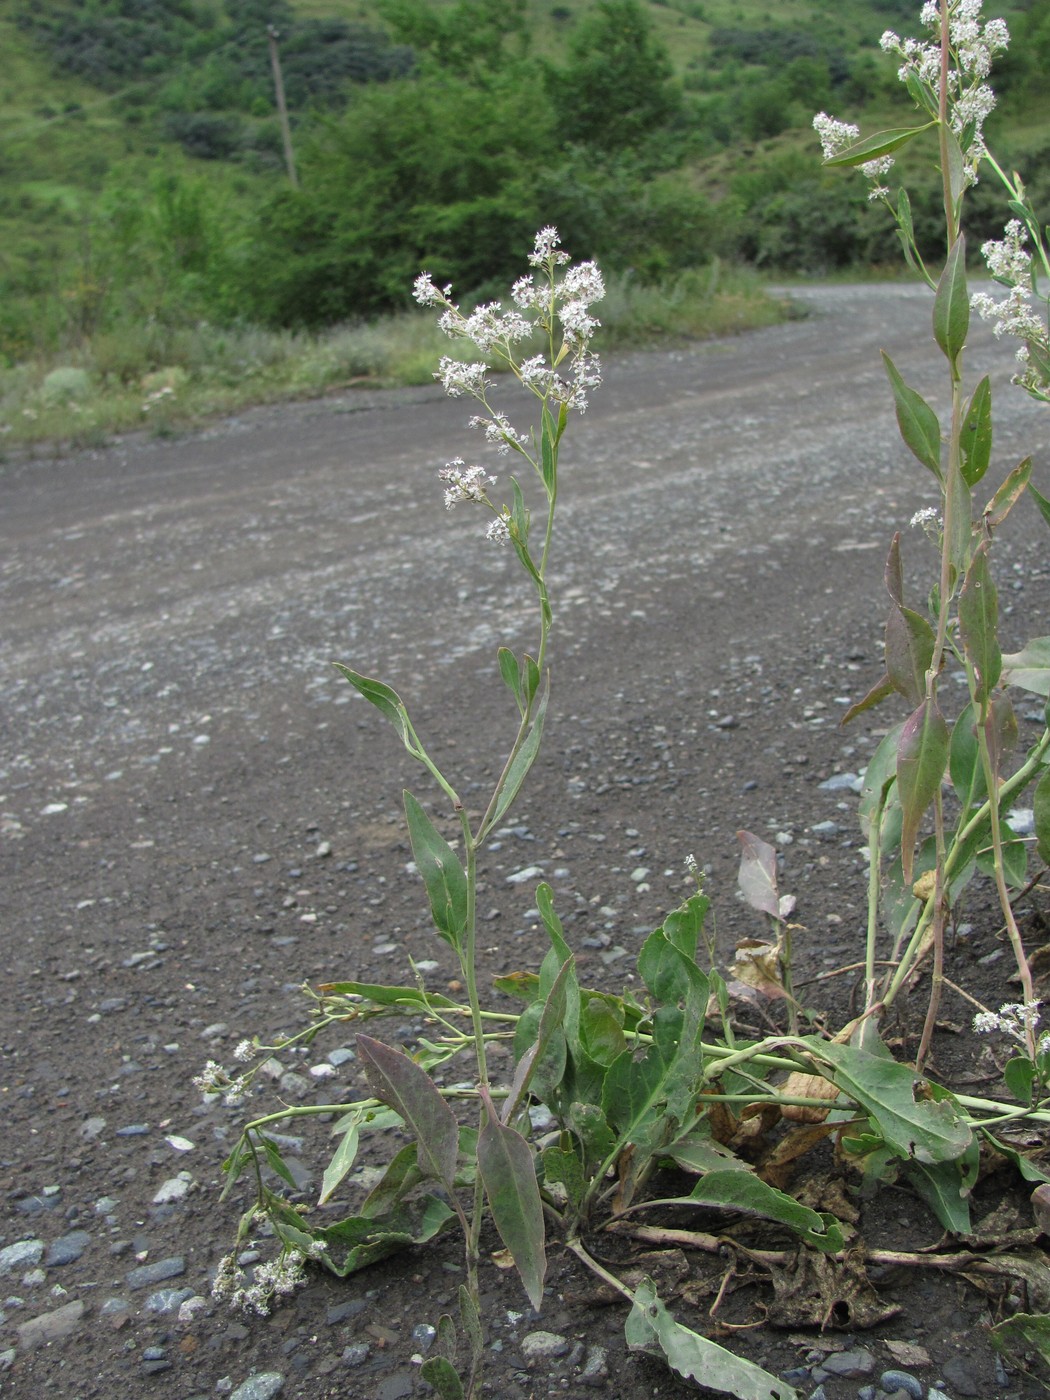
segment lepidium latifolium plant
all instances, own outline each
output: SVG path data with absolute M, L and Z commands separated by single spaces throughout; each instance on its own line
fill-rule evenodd
M 556 1245 L 626 1300 L 628 1348 L 662 1357 L 681 1375 L 744 1400 L 798 1400 L 792 1386 L 677 1321 L 643 1270 L 622 1279 L 608 1261 L 625 1247 L 694 1249 L 729 1261 L 706 1295 L 712 1326 L 740 1274 L 766 1270 L 781 1326 L 865 1326 L 882 1319 L 864 1264 L 965 1269 L 969 1254 L 870 1250 L 847 1220 L 787 1192 L 793 1164 L 818 1144 L 832 1143 L 839 1169 L 856 1186 L 897 1179 L 913 1188 L 952 1235 L 970 1234 L 970 1195 L 983 1158 L 994 1152 L 1034 1184 L 1048 1181 L 1023 1135 L 1050 1125 L 1050 1047 L 1010 894 L 1025 883 L 1029 847 L 1050 858 L 1050 732 L 1019 757 L 1011 687 L 1050 693 L 1050 637 L 1002 655 L 991 551 L 1001 521 L 1024 498 L 1050 518 L 1026 460 L 1008 471 L 983 505 L 993 460 L 990 382 L 966 385 L 963 359 L 971 315 L 962 224 L 966 194 L 985 167 L 1003 180 L 1012 226 L 985 253 L 1006 297 L 976 304 L 1021 341 L 1020 383 L 1041 398 L 1048 386 L 1045 320 L 1029 306 L 1046 253 L 1019 177 L 1001 173 L 985 147 L 981 126 L 993 99 L 985 77 L 1008 37 L 1000 21 L 982 22 L 975 0 L 923 5 L 924 41 L 883 37 L 922 119 L 871 139 L 821 113 L 816 122 L 829 164 L 859 166 L 895 212 L 906 257 L 931 288 L 932 352 L 944 366 L 950 408 L 943 421 L 885 356 L 902 438 L 929 476 L 932 504 L 915 522 L 936 561 L 926 602 L 905 598 L 901 540 L 894 535 L 887 561 L 886 675 L 852 714 L 898 696 L 907 712 L 878 747 L 866 772 L 860 810 L 869 853 L 863 1004 L 847 1026 L 822 1028 L 799 1002 L 791 968 L 792 895 L 780 893 L 775 850 L 742 831 L 741 892 L 773 937 L 752 940 L 739 958 L 787 1011 L 767 1035 L 745 1025 L 714 960 L 708 896 L 693 858 L 694 891 L 642 943 L 631 983 L 619 996 L 583 985 L 549 885 L 534 892 L 547 947 L 539 965 L 479 986 L 476 952 L 477 855 L 507 816 L 540 751 L 549 699 L 548 650 L 556 608 L 549 592 L 563 434 L 601 379 L 591 346 L 603 282 L 594 263 L 570 264 L 553 229 L 542 229 L 510 300 L 465 312 L 424 273 L 414 292 L 473 358 L 442 358 L 437 374 L 449 395 L 471 399 L 485 452 L 518 465 L 507 486 L 484 465 L 456 459 L 442 470 L 446 507 L 481 511 L 490 548 L 512 549 L 536 609 L 533 652 L 500 647 L 495 659 L 517 732 L 488 799 L 470 806 L 460 794 L 476 790 L 439 767 L 394 688 L 342 664 L 343 677 L 393 726 L 426 786 L 403 795 L 408 834 L 435 933 L 458 962 L 462 996 L 432 990 L 416 966 L 399 986 L 340 980 L 309 988 L 308 1024 L 276 1046 L 243 1041 L 233 1071 L 209 1064 L 200 1082 L 206 1093 L 253 1102 L 279 1056 L 351 1027 L 368 1098 L 252 1113 L 225 1165 L 227 1194 L 244 1180 L 252 1193 L 215 1291 L 261 1313 L 317 1266 L 344 1277 L 395 1251 L 459 1228 L 465 1251 L 457 1314 L 440 1316 L 421 1373 L 445 1400 L 480 1396 L 486 1340 L 478 1280 L 493 1226 L 531 1306 L 541 1310 L 549 1251 Z M 969 1097 L 936 1084 L 927 1061 L 944 980 L 945 931 L 954 904 L 978 870 L 993 879 L 1021 984 L 1020 1001 L 978 1015 L 1006 1051 L 1002 1098 Z M 919 256 L 906 192 L 890 197 L 888 164 L 898 146 L 925 138 L 943 175 L 944 261 L 936 273 Z M 913 1060 L 893 1058 L 880 1033 L 886 1010 L 930 966 L 930 1010 Z M 302 1119 L 333 1118 L 334 1150 L 321 1182 L 319 1221 L 287 1159 Z M 533 395 L 534 423 L 523 429 L 494 404 L 501 384 L 516 382 Z M 1005 1240 L 979 1271 L 1036 1280 L 1037 1266 Z M 381 1158 L 394 1127 L 398 1144 L 369 1192 L 354 1185 L 354 1164 Z M 958 714 L 941 697 L 945 667 L 965 673 L 969 696 Z M 269 1232 L 279 1253 L 263 1266 L 237 1263 L 248 1243 Z M 1033 791 L 1034 835 L 1015 834 L 1009 816 L 1027 790 Z M 400 1048 L 368 1033 L 395 1015 Z M 709 1233 L 711 1213 L 736 1221 L 730 1232 Z M 347 1215 L 328 1223 L 348 1192 Z

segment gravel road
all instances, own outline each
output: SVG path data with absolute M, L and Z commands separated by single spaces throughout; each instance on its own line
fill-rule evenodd
M 167 1289 L 196 1297 L 229 1240 L 237 1213 L 213 1189 L 235 1117 L 201 1105 L 190 1077 L 253 1031 L 269 1034 L 295 1021 L 293 987 L 310 977 L 395 977 L 406 953 L 443 962 L 427 934 L 398 819 L 402 785 L 418 781 L 393 738 L 330 666 L 337 659 L 395 685 L 438 758 L 457 767 L 468 799 L 494 771 L 511 729 L 493 659 L 496 645 L 528 646 L 533 625 L 512 552 L 486 543 L 480 515 L 443 511 L 437 469 L 481 446 L 465 427 L 470 408 L 433 388 L 354 394 L 254 411 L 177 440 L 125 439 L 99 451 L 11 458 L 0 467 L 0 899 L 6 975 L 0 988 L 6 1130 L 0 1152 L 0 1251 L 25 1241 L 0 1289 L 0 1390 L 13 1396 L 212 1395 L 242 1384 L 252 1371 L 282 1376 L 285 1397 L 412 1395 L 411 1327 L 422 1316 L 410 1276 L 369 1275 L 366 1311 L 330 1319 L 349 1286 L 320 1282 L 280 1319 L 243 1327 L 209 1305 L 187 1324 L 128 1279 L 137 1266 L 181 1260 Z M 910 516 L 933 500 L 932 481 L 899 443 L 879 349 L 940 408 L 945 370 L 930 336 L 930 295 L 917 287 L 864 285 L 793 289 L 808 316 L 759 333 L 677 350 L 612 357 L 590 410 L 566 435 L 552 591 L 556 622 L 548 744 L 518 817 L 483 872 L 492 970 L 533 964 L 538 948 L 530 897 L 506 877 L 534 863 L 590 932 L 595 976 L 623 974 L 611 958 L 682 896 L 682 860 L 691 851 L 710 869 L 724 946 L 748 924 L 732 895 L 738 826 L 788 835 L 784 867 L 814 938 L 813 965 L 847 956 L 862 901 L 854 813 L 816 785 L 834 771 L 864 766 L 879 720 L 842 733 L 836 719 L 881 673 L 882 566 L 891 533 L 902 529 L 908 579 L 924 578 L 930 555 Z M 1023 455 L 1034 453 L 1036 483 L 1050 495 L 1050 415 L 1009 387 L 1010 351 L 975 326 L 968 371 L 993 375 L 998 479 Z M 1045 528 L 1029 509 L 1006 523 L 998 565 L 1008 643 L 1049 631 Z M 946 1304 L 940 1323 L 913 1317 L 895 1335 L 965 1338 L 975 1315 Z M 567 1393 L 556 1377 L 518 1381 L 511 1366 L 499 1385 L 505 1397 Z M 608 1394 L 649 1396 L 656 1371 L 634 1360 Z M 572 1334 L 591 1325 L 560 1298 L 553 1331 Z M 800 1355 L 785 1342 L 768 1343 L 767 1360 Z M 691 1393 L 662 1375 L 661 1396 Z M 832 1378 L 827 1400 L 856 1391 Z M 832 821 L 831 843 L 811 828 Z

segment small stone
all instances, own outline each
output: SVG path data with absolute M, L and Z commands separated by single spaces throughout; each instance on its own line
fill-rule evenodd
M 581 1384 L 589 1387 L 596 1388 L 603 1386 L 609 1375 L 608 1364 L 608 1352 L 605 1347 L 594 1345 L 587 1349 L 585 1362 L 579 1374 L 579 1380 Z
M 191 1324 L 197 1316 L 208 1308 L 208 1300 L 201 1294 L 192 1294 L 188 1297 L 184 1298 L 178 1309 L 178 1322 L 183 1325 Z
M 551 1359 L 566 1355 L 571 1347 L 568 1341 L 564 1336 L 540 1330 L 528 1334 L 522 1339 L 521 1349 L 528 1364 L 544 1359 Z
M 309 1080 L 305 1077 L 292 1071 L 288 1071 L 282 1075 L 279 1081 L 279 1088 L 282 1093 L 292 1097 L 300 1096 L 309 1093 L 311 1087 Z
M 142 1353 L 142 1359 L 145 1361 L 155 1361 L 165 1359 L 165 1353 L 162 1347 L 154 1346 L 145 1347 Z
M 931 1365 L 931 1359 L 926 1349 L 918 1344 L 900 1341 L 888 1340 L 884 1343 L 887 1350 L 895 1361 L 902 1367 L 907 1368 L 923 1367 Z
M 328 1325 L 337 1325 L 363 1312 L 366 1308 L 367 1304 L 364 1299 L 353 1299 L 332 1306 L 327 1310 L 326 1319 Z
M 40 1262 L 44 1252 L 44 1241 L 37 1239 L 18 1242 L 0 1249 L 0 1276 L 35 1266 Z
M 48 1251 L 45 1263 L 47 1267 L 56 1267 L 74 1262 L 80 1258 L 91 1241 L 91 1237 L 86 1231 L 78 1230 L 70 1232 L 52 1243 Z
M 822 1367 L 827 1373 L 850 1379 L 861 1379 L 874 1373 L 876 1363 L 874 1356 L 865 1349 L 858 1349 L 830 1354 L 822 1363 Z
M 27 1350 L 63 1339 L 73 1333 L 79 1325 L 85 1312 L 85 1305 L 83 1301 L 77 1300 L 48 1313 L 39 1316 L 19 1325 L 18 1332 L 20 1343 Z
M 164 1288 L 148 1295 L 145 1302 L 145 1310 L 152 1313 L 165 1314 L 178 1311 L 182 1304 L 193 1296 L 193 1290 L 189 1288 Z
M 189 1172 L 181 1172 L 176 1176 L 165 1181 L 152 1198 L 155 1205 L 163 1205 L 184 1199 L 193 1185 L 193 1179 Z
M 838 823 L 829 820 L 814 824 L 811 828 L 811 832 L 821 840 L 833 840 L 840 835 L 842 829 Z
M 423 1354 L 430 1349 L 436 1337 L 436 1327 L 426 1323 L 422 1323 L 414 1327 L 411 1334 L 412 1339 Z
M 180 1136 L 172 1135 L 165 1138 L 164 1141 L 175 1151 L 182 1153 L 189 1152 L 195 1150 L 195 1144 L 190 1140 Z
M 883 1391 L 890 1395 L 902 1391 L 913 1400 L 923 1400 L 924 1386 L 918 1379 L 906 1371 L 893 1369 L 882 1372 L 879 1383 Z
M 862 779 L 852 772 L 834 774 L 818 785 L 819 790 L 832 792 L 841 791 L 847 791 L 860 792 L 862 785 Z
M 543 872 L 539 866 L 531 865 L 506 876 L 506 883 L 514 885 L 523 884 L 531 880 L 541 877 Z
M 200 1039 L 207 1040 L 213 1040 L 221 1038 L 227 1034 L 229 1029 L 227 1024 L 223 1022 L 217 1022 L 209 1025 L 200 1032 Z
M 106 1127 L 106 1118 L 99 1116 L 93 1116 L 86 1119 L 80 1126 L 78 1130 L 78 1136 L 84 1141 L 94 1141 Z
M 231 1394 L 231 1400 L 270 1400 L 280 1392 L 284 1385 L 284 1376 L 277 1372 L 255 1373 L 239 1385 Z
M 185 1259 L 180 1256 L 172 1256 L 152 1263 L 143 1265 L 130 1271 L 126 1277 L 127 1286 L 134 1290 L 159 1284 L 185 1273 Z
M 366 1343 L 358 1343 L 345 1347 L 341 1359 L 344 1366 L 352 1369 L 363 1365 L 370 1353 L 370 1346 Z
M 16 1351 L 13 1347 L 0 1352 L 0 1372 L 8 1370 L 13 1364 L 16 1358 Z
M 355 1057 L 355 1053 L 352 1049 L 345 1047 L 338 1047 L 328 1052 L 326 1057 L 330 1064 L 337 1068 L 347 1063 L 354 1061 Z
M 963 1396 L 977 1396 L 980 1392 L 980 1386 L 971 1363 L 968 1359 L 962 1356 L 954 1356 L 940 1366 L 940 1374 L 956 1393 Z
M 1050 1235 L 1050 1183 L 1044 1182 L 1037 1186 L 1032 1192 L 1030 1198 L 1036 1226 L 1044 1235 Z
M 147 1124 L 132 1124 L 120 1127 L 116 1131 L 116 1136 L 123 1138 L 128 1138 L 148 1135 L 150 1130 Z

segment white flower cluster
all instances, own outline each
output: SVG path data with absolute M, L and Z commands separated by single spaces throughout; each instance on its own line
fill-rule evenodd
M 813 119 L 812 125 L 821 143 L 824 159 L 828 160 L 842 153 L 860 137 L 859 129 L 855 124 L 839 121 L 820 111 Z M 872 200 L 888 195 L 888 190 L 880 181 L 894 166 L 894 158 L 889 155 L 883 155 L 861 164 L 859 168 L 864 177 L 872 183 L 868 198 Z
M 995 336 L 1011 335 L 1022 342 L 1016 355 L 1020 368 L 1013 381 L 1043 397 L 1046 386 L 1031 364 L 1031 347 L 1037 347 L 1043 360 L 1050 352 L 1050 339 L 1046 322 L 1032 310 L 1033 285 L 1030 254 L 1025 246 L 1028 240 L 1028 230 L 1020 220 L 1015 219 L 1006 224 L 1003 240 L 991 240 L 982 245 L 982 252 L 991 275 L 1008 289 L 1005 297 L 998 299 L 986 293 L 976 292 L 971 295 L 971 307 L 982 319 L 992 322 Z
M 239 1105 L 245 1099 L 250 1083 L 250 1075 L 231 1075 L 217 1062 L 208 1060 L 201 1073 L 193 1078 L 192 1082 L 205 1096 L 221 1096 L 224 1104 L 229 1107 Z M 243 1046 L 250 1046 L 250 1042 L 243 1042 L 237 1048 L 239 1053 Z M 245 1058 L 239 1054 L 237 1058 Z
M 451 284 L 438 288 L 429 272 L 416 277 L 412 294 L 421 305 L 440 307 L 439 326 L 449 337 L 470 341 L 481 353 L 503 362 L 526 388 L 546 404 L 586 412 L 589 392 L 601 384 L 600 359 L 589 350 L 589 342 L 600 325 L 591 308 L 606 295 L 600 268 L 592 260 L 571 266 L 555 228 L 548 226 L 538 231 L 528 261 L 535 270 L 516 280 L 511 289 L 512 310 L 504 311 L 502 302 L 485 303 L 466 315 L 452 299 Z M 514 450 L 534 463 L 535 438 L 518 432 L 503 413 L 492 409 L 487 399 L 491 384 L 488 361 L 467 362 L 442 356 L 436 375 L 449 397 L 471 396 L 486 410 L 470 419 L 470 426 L 483 431 L 487 443 L 502 455 Z M 488 538 L 503 543 L 511 537 L 511 516 L 505 508 L 496 511 L 487 497 L 487 487 L 495 482 L 479 467 L 466 468 L 459 458 L 439 474 L 446 483 L 445 502 L 449 509 L 464 499 L 488 505 L 497 515 L 487 530 Z M 540 331 L 552 350 L 517 360 L 514 346 Z
M 286 1249 L 275 1259 L 254 1267 L 251 1279 L 238 1264 L 234 1253 L 224 1256 L 218 1266 L 212 1286 L 212 1296 L 218 1301 L 227 1301 L 232 1308 L 267 1317 L 274 1303 L 289 1295 L 308 1281 L 304 1266 L 308 1259 L 318 1259 L 324 1254 L 325 1244 L 315 1240 L 306 1253 L 296 1248 Z
M 1026 1044 L 1027 1033 L 1033 1031 L 1039 1022 L 1040 1001 L 1024 1003 L 1010 1003 L 1002 1005 L 997 1012 L 979 1012 L 973 1019 L 973 1030 L 978 1033 L 1002 1033 L 1022 1044 Z M 1046 1049 L 1050 1038 L 1050 1032 L 1042 1036 L 1039 1043 L 1039 1049 Z
M 912 527 L 920 526 L 925 529 L 929 526 L 936 529 L 940 529 L 941 519 L 939 511 L 933 507 L 924 507 L 917 511 L 911 518 L 910 523 Z
M 489 476 L 482 467 L 475 465 L 468 467 L 462 458 L 456 458 L 439 472 L 439 478 L 448 484 L 444 496 L 446 509 L 452 510 L 459 502 L 485 503 L 487 499 L 487 487 L 496 484 L 496 478 Z
M 969 184 L 976 183 L 978 166 L 986 151 L 983 139 L 983 125 L 995 105 L 995 94 L 983 80 L 989 75 L 994 56 L 1008 48 L 1010 35 L 1002 19 L 981 20 L 982 0 L 951 0 L 948 9 L 948 29 L 951 52 L 959 66 L 948 71 L 948 103 L 950 124 L 957 137 L 967 134 L 965 154 L 967 160 L 966 177 Z M 933 33 L 933 42 L 927 42 L 901 37 L 891 30 L 886 30 L 879 41 L 883 51 L 897 55 L 903 60 L 898 70 L 900 80 L 906 83 L 910 76 L 915 76 L 936 100 L 941 80 L 941 55 L 940 44 L 941 10 L 936 0 L 927 0 L 920 13 L 921 23 Z

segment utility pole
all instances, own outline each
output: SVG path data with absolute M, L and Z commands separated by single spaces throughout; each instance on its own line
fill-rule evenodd
M 267 29 L 269 44 L 269 49 L 272 69 L 287 172 L 292 187 L 298 189 L 299 183 L 295 163 L 277 43 L 279 35 L 278 30 L 271 24 Z

